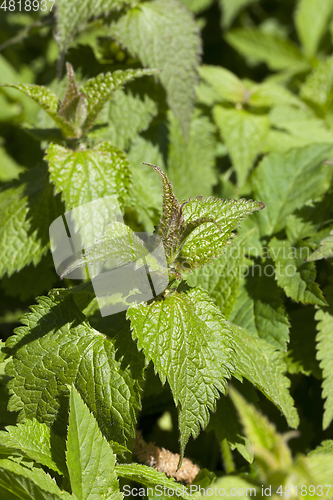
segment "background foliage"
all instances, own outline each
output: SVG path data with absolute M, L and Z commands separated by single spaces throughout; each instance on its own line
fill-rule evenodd
M 287 485 L 304 486 L 302 496 L 333 498 L 333 493 L 319 487 L 332 484 L 333 354 L 333 206 L 332 202 L 333 114 L 333 0 L 124 0 L 74 1 L 56 0 L 53 12 L 1 10 L 0 23 L 0 182 L 0 336 L 0 496 L 9 500 L 16 498 L 122 498 L 120 484 L 166 485 L 188 499 L 180 485 L 153 468 L 138 464 L 130 454 L 138 428 L 146 440 L 192 459 L 202 469 L 194 483 L 228 489 L 253 487 L 260 498 L 263 489 L 272 486 L 272 498 L 279 498 Z M 152 231 L 156 225 L 166 246 L 170 273 L 170 288 L 160 300 L 130 308 L 126 315 L 101 318 L 90 286 L 56 276 L 49 248 L 49 224 L 68 209 L 111 194 L 117 194 L 127 223 L 133 231 Z M 87 247 L 94 242 L 94 221 L 77 220 Z M 160 166 L 158 172 L 142 162 Z M 179 202 L 192 198 L 182 209 Z M 236 228 L 232 245 L 226 245 Z

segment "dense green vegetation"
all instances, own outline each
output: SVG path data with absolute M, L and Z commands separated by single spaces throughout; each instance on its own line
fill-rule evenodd
M 101 0 L 41 2 L 8 2 L 0 4 L 0 417 L 0 499 L 121 499 L 130 490 L 133 496 L 192 499 L 205 493 L 195 488 L 212 488 L 210 496 L 250 496 L 278 498 L 333 498 L 333 159 L 333 0 Z M 114 230 L 124 245 L 118 257 L 123 265 L 135 246 L 146 263 L 139 232 L 155 233 L 164 244 L 169 285 L 155 297 L 112 315 L 102 317 L 91 280 L 76 281 L 69 273 L 115 257 Z M 49 226 L 67 211 L 115 194 L 127 229 L 104 214 L 75 213 L 74 223 L 86 252 L 58 276 L 50 249 Z M 125 295 L 110 300 L 131 300 Z

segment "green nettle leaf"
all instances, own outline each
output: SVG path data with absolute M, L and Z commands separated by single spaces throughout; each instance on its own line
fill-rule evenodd
M 254 28 L 248 28 L 246 29 L 236 29 L 228 32 L 225 36 L 228 43 L 246 57 L 250 57 L 259 62 L 265 62 L 271 70 L 286 70 L 290 73 L 295 73 L 310 69 L 310 64 L 303 56 L 298 47 L 292 42 L 287 39 L 282 38 L 270 33 L 266 33 Z
M 63 116 L 58 113 L 58 110 L 60 103 L 58 96 L 52 92 L 49 88 L 33 84 L 16 83 L 14 84 L 6 84 L 2 86 L 14 88 L 23 92 L 27 96 L 33 99 L 54 121 L 59 127 L 65 137 L 74 138 L 76 137 L 77 133 L 74 125 L 67 121 Z
M 203 80 L 207 82 L 216 92 L 220 97 L 221 100 L 237 103 L 243 103 L 247 94 L 247 90 L 240 79 L 232 72 L 222 67 L 216 66 L 204 65 L 199 68 L 199 74 Z
M 297 6 L 295 18 L 295 22 L 299 38 L 303 46 L 304 53 L 307 58 L 311 58 L 315 56 L 321 39 L 327 30 L 328 24 L 333 14 L 333 0 L 328 0 L 319 3 L 315 0 L 300 0 Z
M 258 216 L 258 221 L 262 236 L 270 235 L 283 229 L 286 223 L 286 217 L 297 209 L 302 207 L 304 203 L 310 199 L 315 198 L 325 193 L 329 187 L 332 174 L 329 166 L 321 164 L 328 156 L 332 146 L 327 145 L 315 145 L 291 151 L 285 154 L 273 153 L 264 158 L 254 172 L 251 178 L 255 198 L 266 201 L 268 205 L 265 211 Z
M 316 455 L 329 455 L 333 453 L 333 440 L 324 440 L 319 446 L 308 454 L 309 457 Z
M 59 488 L 54 479 L 40 468 L 28 468 L 13 461 L 8 459 L 0 459 L 0 492 L 4 495 L 2 498 L 12 500 L 19 498 L 21 500 L 75 500 L 74 496 Z
M 216 142 L 214 134 L 216 130 L 207 117 L 193 117 L 190 124 L 189 136 L 187 141 L 185 141 L 178 120 L 170 112 L 169 119 L 169 145 L 168 168 L 168 175 L 176 196 L 180 200 L 184 200 L 196 195 L 209 196 L 212 192 L 212 188 L 217 182 L 216 175 L 214 170 L 215 164 L 215 156 Z
M 45 158 L 49 164 L 50 176 L 58 193 L 61 192 L 67 210 L 84 205 L 91 201 L 100 199 L 113 194 L 117 195 L 119 202 L 123 205 L 124 199 L 129 195 L 130 183 L 130 173 L 128 160 L 123 152 L 106 142 L 86 150 L 76 151 L 52 143 L 47 150 Z M 86 248 L 94 244 L 96 235 L 101 234 L 106 224 L 110 222 L 108 210 L 103 214 L 101 210 L 96 214 L 93 207 L 91 210 L 83 208 L 75 213 L 76 231 L 80 230 L 80 236 Z
M 119 476 L 142 484 L 148 488 L 153 488 L 157 486 L 168 489 L 170 493 L 173 492 L 173 494 L 170 494 L 170 498 L 177 499 L 189 500 L 193 498 L 182 485 L 177 482 L 172 478 L 167 477 L 163 472 L 160 472 L 151 467 L 136 463 L 132 463 L 130 464 L 121 464 L 117 465 L 115 470 L 117 475 Z M 158 490 L 156 491 L 156 497 L 160 496 Z
M 271 401 L 277 406 L 286 418 L 289 425 L 294 428 L 298 427 L 299 421 L 298 414 L 291 396 L 289 392 L 290 381 L 284 374 L 286 367 L 283 357 L 283 353 L 276 350 L 274 346 L 246 330 L 232 323 L 228 323 L 232 333 L 232 339 L 236 355 L 235 361 L 236 367 L 236 376 L 244 377 L 256 387 Z
M 249 267 L 248 271 L 244 284 L 241 288 L 235 304 L 229 318 L 232 322 L 246 329 L 250 332 L 266 340 L 276 347 L 282 350 L 286 350 L 286 345 L 289 339 L 289 328 L 290 326 L 287 313 L 283 304 L 282 294 L 273 277 L 275 269 L 271 262 L 266 261 L 264 265 L 256 263 L 253 267 Z
M 61 52 L 65 52 L 77 33 L 85 28 L 90 18 L 104 14 L 106 14 L 113 10 L 118 10 L 125 5 L 130 5 L 136 2 L 133 0 L 87 0 L 83 2 L 78 0 L 68 2 L 65 0 L 57 0 L 56 7 L 57 30 L 56 34 L 56 38 Z
M 51 426 L 57 434 L 65 435 L 68 416 L 68 384 L 74 384 L 88 406 L 95 416 L 102 432 L 108 439 L 125 446 L 127 438 L 134 436 L 136 413 L 140 406 L 140 396 L 143 373 L 143 356 L 139 355 L 127 331 L 122 331 L 111 338 L 92 328 L 78 308 L 71 293 L 64 290 L 52 290 L 48 297 L 40 297 L 38 305 L 32 306 L 32 311 L 21 318 L 25 325 L 17 329 L 15 335 L 8 339 L 7 344 L 13 357 L 6 367 L 8 374 L 14 378 L 8 383 L 11 396 L 9 406 L 11 411 L 20 411 L 19 419 L 34 418 Z
M 133 338 L 138 340 L 138 348 L 143 350 L 147 364 L 151 359 L 163 385 L 168 380 L 176 405 L 179 409 L 179 425 L 181 436 L 181 455 L 183 455 L 186 444 L 191 434 L 195 437 L 200 433 L 200 425 L 203 429 L 209 422 L 209 410 L 215 410 L 215 402 L 220 393 L 226 393 L 227 379 L 231 376 L 233 369 L 233 354 L 231 339 L 231 331 L 222 315 L 216 307 L 206 291 L 197 288 L 182 294 L 176 293 L 149 305 L 143 304 L 131 307 L 127 314 L 131 324 Z
M 326 305 L 326 302 L 318 285 L 315 281 L 316 275 L 316 268 L 314 263 L 306 261 L 310 253 L 310 248 L 307 243 L 300 241 L 293 246 L 286 240 L 279 240 L 274 237 L 269 244 L 270 255 L 275 263 L 275 273 L 278 285 L 283 288 L 287 296 L 298 302 L 311 304 Z
M 312 110 L 292 107 L 285 105 L 280 105 L 273 108 L 269 114 L 269 118 L 271 126 L 279 130 L 283 130 L 288 132 L 290 137 L 286 140 L 290 142 L 294 141 L 296 145 L 293 147 L 300 147 L 312 144 L 332 144 L 332 133 L 324 120 L 318 118 Z M 281 153 L 287 148 L 284 146 L 277 151 Z M 272 130 L 276 134 L 278 130 Z
M 70 407 L 66 456 L 72 491 L 78 500 L 97 500 L 102 498 L 106 500 L 119 500 L 123 498 L 114 469 L 116 461 L 116 455 L 114 454 L 110 445 L 102 434 L 94 417 L 84 403 L 75 387 L 72 385 L 70 399 Z
M 128 91 L 116 90 L 113 95 L 112 100 L 103 109 L 96 124 L 107 125 L 89 133 L 90 137 L 106 140 L 110 142 L 121 150 L 125 150 L 131 142 L 134 142 L 141 138 L 137 134 L 147 129 L 152 119 L 157 113 L 157 104 L 146 93 L 142 99 Z M 148 156 L 145 161 L 152 160 Z
M 315 319 L 317 320 L 317 329 L 318 331 L 316 339 L 317 343 L 317 359 L 320 360 L 320 366 L 323 371 L 323 376 L 324 380 L 322 386 L 322 396 L 326 399 L 324 406 L 323 429 L 328 428 L 333 418 L 333 365 L 332 361 L 333 357 L 333 342 L 332 338 L 333 324 L 333 285 L 324 290 L 327 291 L 326 297 L 329 305 L 329 307 L 318 310 L 315 315 Z
M 256 460 L 259 466 L 269 474 L 276 469 L 288 470 L 292 465 L 292 457 L 291 452 L 283 436 L 277 433 L 275 426 L 268 421 L 267 417 L 258 412 L 253 405 L 245 400 L 246 399 L 231 386 L 229 392 L 231 398 L 238 411 L 246 435 L 250 441 L 253 448 Z
M 36 265 L 49 250 L 49 225 L 62 213 L 62 207 L 59 197 L 53 197 L 53 187 L 49 182 L 47 171 L 45 165 L 41 164 L 24 173 L 18 181 L 14 181 L 7 189 L 3 189 L 0 193 L 0 244 L 2 248 L 0 266 L 0 276 L 7 274 L 9 276 L 18 271 L 31 262 Z
M 210 421 L 207 428 L 207 432 L 213 429 L 220 444 L 226 439 L 231 449 L 232 450 L 236 449 L 249 463 L 253 462 L 254 455 L 251 447 L 250 442 L 244 434 L 236 409 L 229 397 L 222 397 L 217 403 L 217 410 L 211 417 Z
M 225 253 L 217 258 L 211 263 L 205 265 L 199 269 L 194 269 L 191 273 L 186 276 L 186 280 L 190 287 L 200 286 L 209 292 L 210 297 L 214 300 L 223 314 L 228 317 L 237 298 L 240 284 L 243 278 L 243 273 L 248 268 L 248 263 L 245 257 L 246 249 L 246 244 L 250 233 L 246 233 L 240 237 L 236 237 L 233 241 L 233 244 L 225 248 Z
M 222 25 L 226 30 L 230 26 L 240 11 L 246 7 L 254 3 L 258 2 L 258 0 L 232 0 L 234 1 L 226 0 L 219 0 L 220 5 L 222 9 Z
M 124 84 L 133 80 L 133 79 L 156 74 L 158 70 L 150 69 L 129 69 L 124 71 L 118 70 L 112 73 L 100 74 L 95 77 L 89 79 L 80 90 L 86 96 L 87 104 L 87 115 L 82 127 L 82 134 L 88 131 L 94 123 L 97 117 L 104 107 L 107 102 L 113 97 L 115 90 L 121 88 Z
M 267 82 L 251 87 L 247 92 L 248 94 L 247 101 L 246 101 L 249 105 L 257 107 L 271 107 L 279 105 L 287 105 L 290 110 L 290 105 L 294 105 L 298 107 L 304 107 L 304 103 L 296 96 L 290 91 L 281 85 L 275 84 L 271 82 Z
M 333 231 L 331 231 L 330 236 L 326 238 L 320 242 L 320 247 L 313 252 L 307 259 L 308 262 L 324 259 L 331 258 L 333 257 Z
M 186 225 L 193 223 L 197 220 L 202 220 L 206 222 L 195 228 L 192 233 L 188 236 L 181 250 L 181 259 L 187 263 L 187 266 L 199 267 L 209 262 L 214 258 L 222 254 L 228 242 L 233 235 L 233 231 L 237 228 L 239 223 L 250 213 L 261 210 L 265 207 L 264 203 L 255 201 L 242 199 L 238 200 L 223 200 L 212 197 L 204 198 L 198 197 L 188 201 L 183 207 L 183 217 Z M 212 221 L 206 219 L 211 216 Z
M 332 107 L 333 103 L 333 57 L 332 57 L 320 62 L 316 68 L 310 73 L 305 82 L 301 87 L 301 95 L 304 100 L 319 107 L 319 109 L 326 114 Z
M 188 133 L 188 127 L 193 107 L 193 101 L 195 97 L 194 87 L 197 82 L 197 68 L 199 64 L 199 57 L 201 50 L 201 44 L 197 26 L 189 12 L 175 0 L 155 0 L 145 2 L 130 10 L 110 27 L 110 34 L 133 54 L 139 57 L 144 65 L 161 69 L 160 78 L 166 90 L 168 103 L 171 109 L 180 122 L 185 137 Z
M 135 260 L 144 259 L 149 256 L 149 252 L 144 245 L 143 240 L 138 237 L 130 228 L 121 222 L 114 222 L 107 226 L 102 236 L 98 238 L 94 245 L 84 251 L 86 252 L 66 269 L 61 276 L 61 279 L 76 269 L 87 266 L 92 266 L 101 262 L 106 262 L 112 259 L 116 259 L 118 266 L 124 265 Z M 141 263 L 145 262 L 142 260 Z
M 238 186 L 243 186 L 254 161 L 261 150 L 269 130 L 269 121 L 267 116 L 263 116 L 255 115 L 247 111 L 238 109 L 226 109 L 221 106 L 216 106 L 213 111 L 214 117 L 226 145 L 235 170 L 237 174 Z
M 40 463 L 46 466 L 50 469 L 61 474 L 68 474 L 65 461 L 65 455 L 64 442 L 59 436 L 55 435 L 45 423 L 40 423 L 35 419 L 31 420 L 27 420 L 23 423 L 15 426 L 7 426 L 5 431 L 0 431 L 0 445 L 9 448 L 13 448 L 22 452 L 27 456 L 35 461 Z

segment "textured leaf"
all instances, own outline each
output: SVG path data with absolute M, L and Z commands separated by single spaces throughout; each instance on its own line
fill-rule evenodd
M 247 91 L 242 82 L 235 74 L 225 68 L 218 66 L 203 65 L 199 69 L 199 73 L 202 79 L 208 83 L 220 97 L 220 100 L 233 102 L 236 103 L 241 103 L 244 101 Z
M 102 14 L 106 14 L 111 11 L 120 9 L 123 5 L 130 5 L 135 2 L 132 0 L 86 0 L 84 2 L 77 0 L 69 2 L 65 0 L 57 0 L 56 7 L 57 28 L 56 37 L 61 52 L 65 52 L 77 33 L 85 28 L 89 19 Z
M 21 175 L 20 181 L 14 181 L 8 189 L 3 189 L 0 193 L 0 244 L 1 248 L 0 277 L 7 273 L 10 277 L 15 271 L 20 271 L 23 267 L 32 262 L 36 265 L 47 252 L 49 248 L 49 226 L 52 222 L 61 212 L 62 208 L 59 198 L 53 196 L 53 188 L 49 181 L 45 165 L 40 165 Z
M 237 237 L 233 240 L 233 244 L 225 248 L 225 253 L 213 260 L 213 262 L 205 265 L 199 269 L 194 269 L 191 273 L 186 276 L 186 281 L 191 287 L 200 286 L 209 292 L 210 297 L 213 299 L 223 314 L 228 318 L 238 294 L 240 284 L 242 280 L 244 271 L 247 267 L 247 261 L 245 257 L 246 249 L 246 245 L 249 234 L 245 233 L 242 237 Z
M 308 263 L 309 262 L 322 259 L 332 258 L 333 256 L 333 231 L 331 231 L 330 236 L 321 241 L 320 246 L 320 247 L 313 252 L 307 259 Z
M 231 375 L 233 353 L 231 347 L 231 333 L 223 317 L 205 291 L 198 288 L 190 291 L 186 294 L 175 293 L 164 300 L 155 302 L 150 305 L 144 304 L 131 307 L 127 314 L 131 321 L 133 338 L 138 339 L 138 346 L 144 353 L 148 363 L 151 359 L 163 385 L 168 379 L 176 406 L 179 407 L 179 424 L 181 436 L 181 455 L 190 436 L 196 437 L 200 431 L 200 425 L 203 429 L 209 422 L 209 410 L 215 410 L 215 401 L 219 396 L 219 392 L 225 393 L 227 380 Z
M 304 107 L 304 105 L 300 99 L 287 89 L 281 85 L 276 84 L 269 82 L 256 85 L 246 92 L 249 94 L 247 101 L 251 106 L 262 107 L 271 107 L 279 105 L 295 105 L 299 107 Z
M 278 285 L 283 288 L 287 296 L 298 302 L 311 304 L 326 305 L 326 303 L 318 284 L 315 282 L 316 274 L 315 264 L 311 262 L 305 262 L 310 252 L 309 246 L 304 242 L 299 242 L 293 246 L 286 240 L 280 240 L 274 238 L 269 242 L 270 255 L 275 263 L 276 270 L 275 273 Z
M 191 121 L 188 141 L 185 141 L 178 121 L 170 112 L 169 119 L 169 145 L 168 168 L 168 175 L 176 196 L 180 200 L 184 200 L 196 195 L 209 196 L 212 192 L 212 188 L 217 182 L 216 175 L 214 171 L 215 163 L 215 152 L 216 146 L 215 135 L 215 129 L 207 117 L 193 117 Z
M 259 215 L 258 220 L 262 235 L 270 235 L 283 229 L 286 223 L 286 217 L 295 210 L 302 207 L 307 200 L 318 197 L 327 191 L 330 184 L 331 174 L 329 167 L 321 164 L 327 157 L 332 146 L 328 145 L 317 145 L 307 147 L 297 150 L 293 150 L 286 154 L 273 153 L 264 158 L 254 172 L 251 178 L 255 198 L 260 199 L 269 204 L 264 212 Z
M 87 115 L 82 127 L 83 133 L 88 131 L 94 123 L 97 117 L 104 107 L 106 103 L 110 100 L 116 90 L 122 87 L 126 83 L 136 78 L 155 74 L 157 71 L 153 69 L 129 69 L 124 71 L 118 70 L 112 73 L 100 74 L 95 77 L 89 79 L 81 89 L 81 92 L 86 96 L 87 102 Z
M 263 264 L 256 263 L 253 267 L 248 268 L 244 285 L 241 289 L 238 297 L 230 315 L 230 321 L 242 327 L 266 340 L 279 349 L 286 350 L 286 345 L 289 339 L 289 323 L 288 316 L 284 307 L 281 292 L 273 277 L 274 273 L 274 267 L 270 261 L 267 261 Z
M 253 405 L 245 400 L 243 396 L 230 386 L 229 392 L 231 399 L 236 407 L 243 425 L 245 433 L 252 445 L 255 455 L 256 461 L 260 467 L 267 470 L 267 472 L 272 472 L 277 469 L 289 469 L 292 465 L 292 456 L 283 436 L 277 433 L 274 425 L 270 423 L 266 417 L 257 411 Z
M 6 499 L 18 498 L 21 500 L 76 500 L 73 496 L 59 488 L 54 480 L 41 469 L 33 468 L 28 468 L 13 461 L 5 459 L 0 459 L 0 488 L 6 492 Z M 9 496 L 13 492 L 13 497 Z
M 90 132 L 90 136 L 101 138 L 110 142 L 120 149 L 125 150 L 131 142 L 135 142 L 139 138 L 138 133 L 147 129 L 152 119 L 157 113 L 157 105 L 146 93 L 143 99 L 129 92 L 125 92 L 122 90 L 116 90 L 113 95 L 112 99 L 102 111 L 99 117 L 101 124 L 107 124 L 107 126 Z M 150 157 L 144 160 L 157 164 Z
M 332 134 L 328 127 L 322 119 L 317 118 L 314 112 L 309 109 L 303 109 L 291 107 L 290 105 L 279 105 L 272 109 L 268 116 L 272 127 L 287 131 L 294 140 L 297 141 L 295 147 L 302 147 L 303 145 L 318 144 L 328 144 L 332 143 Z
M 73 383 L 96 418 L 101 430 L 108 440 L 113 440 L 124 445 L 127 438 L 134 435 L 136 412 L 140 407 L 140 385 L 142 381 L 143 359 L 137 352 L 126 331 L 120 332 L 111 339 L 92 328 L 78 309 L 71 293 L 61 290 L 55 290 L 47 297 L 40 297 L 38 305 L 32 307 L 32 311 L 21 318 L 26 326 L 18 328 L 15 335 L 7 341 L 13 355 L 12 361 L 7 364 L 8 375 L 15 377 L 9 382 L 10 391 L 12 395 L 9 403 L 11 411 L 20 411 L 20 420 L 34 417 L 52 427 L 58 433 L 64 434 L 67 423 L 68 392 L 67 385 Z
M 76 137 L 76 131 L 74 126 L 58 113 L 58 109 L 60 105 L 58 96 L 52 92 L 49 88 L 33 84 L 14 83 L 16 84 L 6 84 L 6 86 L 19 90 L 32 99 L 50 116 L 59 127 L 65 137 L 73 138 Z
M 315 0 L 299 0 L 296 11 L 295 22 L 299 38 L 303 46 L 303 49 L 306 57 L 311 58 L 315 56 L 320 42 L 327 29 L 329 21 L 333 14 L 333 0 L 328 0 L 319 3 Z
M 297 46 L 292 42 L 270 33 L 265 33 L 253 28 L 246 29 L 236 29 L 227 33 L 225 37 L 228 43 L 229 43 L 244 56 L 252 58 L 259 62 L 265 62 L 271 70 L 287 70 L 291 73 L 295 73 L 309 69 L 309 63 L 303 57 Z
M 317 448 L 309 453 L 308 456 L 312 456 L 320 454 L 327 455 L 333 454 L 333 440 L 324 440 Z
M 40 423 L 35 419 L 31 420 L 27 420 L 22 424 L 18 424 L 15 426 L 7 426 L 5 431 L 0 431 L 0 446 L 11 447 L 20 450 L 26 455 L 35 461 L 47 466 L 48 468 L 61 474 L 68 475 L 65 461 L 64 446 L 63 440 L 54 434 L 46 424 Z
M 332 57 L 320 62 L 316 68 L 312 71 L 301 88 L 301 95 L 304 100 L 319 107 L 319 109 L 326 113 L 332 108 L 333 102 L 333 57 Z
M 234 168 L 237 174 L 238 185 L 243 186 L 255 159 L 260 152 L 269 129 L 269 122 L 267 116 L 261 116 L 252 114 L 244 110 L 232 109 L 226 109 L 221 106 L 216 106 L 213 111 L 214 117 L 228 150 Z
M 116 461 L 116 455 L 114 454 L 110 445 L 102 434 L 94 417 L 84 403 L 74 386 L 72 386 L 70 397 L 70 407 L 66 455 L 71 487 L 75 497 L 79 500 L 98 500 L 102 498 L 106 500 L 115 500 L 123 498 L 122 494 L 119 490 L 119 486 L 114 469 Z
M 254 457 L 250 442 L 244 434 L 236 409 L 231 400 L 230 397 L 221 397 L 217 404 L 217 411 L 212 415 L 206 431 L 214 430 L 220 445 L 225 438 L 232 450 L 236 449 L 249 463 L 252 463 Z
M 228 28 L 241 10 L 250 5 L 257 2 L 259 0 L 219 0 L 220 5 L 222 9 L 222 13 L 223 15 L 222 20 L 222 24 L 224 28 Z
M 266 206 L 261 202 L 243 199 L 239 200 L 223 200 L 212 197 L 206 198 L 197 197 L 199 198 L 189 200 L 183 207 L 183 216 L 186 224 L 201 218 L 212 217 L 215 223 L 208 222 L 197 227 L 187 238 L 182 248 L 181 257 L 190 265 L 194 265 L 198 267 L 208 262 L 213 258 L 220 256 L 233 234 L 234 229 L 237 228 L 239 223 L 249 214 L 255 211 L 261 210 Z
M 293 400 L 289 393 L 290 380 L 284 374 L 286 367 L 283 358 L 283 354 L 275 349 L 273 346 L 264 340 L 259 338 L 248 331 L 234 324 L 228 323 L 233 333 L 232 337 L 236 354 L 236 375 L 244 377 L 256 387 L 271 401 L 277 406 L 286 418 L 290 427 L 297 428 L 299 421 L 297 411 L 294 406 Z
M 101 238 L 98 238 L 95 244 L 85 250 L 85 253 L 72 264 L 61 274 L 61 279 L 76 269 L 87 266 L 93 266 L 101 262 L 106 262 L 113 259 L 117 260 L 117 266 L 121 266 L 138 259 L 144 259 L 150 255 L 143 241 L 129 227 L 122 223 L 118 222 L 114 222 L 106 226 L 105 230 Z
M 115 470 L 117 475 L 119 476 L 142 484 L 148 488 L 162 487 L 171 494 L 167 496 L 175 499 L 180 498 L 184 500 L 189 500 L 193 498 L 190 494 L 187 493 L 187 489 L 173 479 L 168 477 L 162 472 L 160 472 L 151 467 L 136 463 L 129 464 L 121 464 L 117 465 Z M 156 489 L 156 497 L 160 496 L 159 491 Z
M 130 174 L 128 161 L 124 153 L 109 143 L 101 143 L 93 148 L 81 151 L 74 151 L 59 145 L 51 144 L 47 150 L 46 159 L 49 164 L 50 176 L 56 188 L 56 192 L 61 192 L 67 210 L 81 206 L 91 201 L 101 199 L 112 194 L 116 194 L 121 205 L 129 192 L 130 182 Z M 95 213 L 93 208 L 87 207 L 75 213 L 76 231 L 80 230 L 80 235 L 85 247 L 91 247 L 95 242 L 95 238 L 101 235 L 107 223 L 111 222 L 109 219 L 110 213 L 106 208 Z M 102 207 L 102 200 L 99 206 Z
M 197 82 L 196 71 L 199 63 L 200 45 L 200 39 L 197 27 L 193 19 L 183 6 L 175 0 L 154 0 L 150 2 L 145 2 L 130 10 L 115 23 L 111 27 L 111 35 L 134 55 L 138 56 L 145 66 L 161 69 L 160 78 L 162 83 L 166 90 L 168 103 L 171 109 L 180 122 L 185 136 L 188 134 L 190 118 L 192 113 L 192 103 L 194 99 L 194 87 Z
M 317 325 L 318 333 L 316 338 L 317 344 L 317 359 L 320 360 L 320 366 L 323 371 L 322 397 L 325 398 L 323 424 L 323 429 L 328 428 L 333 418 L 333 365 L 332 361 L 333 357 L 333 342 L 332 338 L 333 324 L 333 286 L 328 287 L 326 296 L 329 306 L 328 308 L 321 309 L 316 312 L 315 318 L 318 323 Z

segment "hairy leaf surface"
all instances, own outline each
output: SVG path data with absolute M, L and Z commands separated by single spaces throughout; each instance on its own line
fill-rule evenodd
M 215 152 L 216 146 L 215 133 L 215 129 L 207 117 L 193 117 L 190 124 L 189 139 L 185 141 L 178 121 L 170 112 L 169 119 L 169 140 L 168 175 L 176 196 L 179 200 L 183 200 L 187 199 L 191 196 L 209 196 L 212 192 L 212 188 L 217 182 L 214 169 L 215 165 Z
M 72 385 L 70 397 L 70 407 L 68 431 L 66 456 L 72 491 L 78 500 L 97 500 L 102 498 L 106 500 L 119 500 L 123 498 L 122 494 L 119 490 L 119 486 L 114 469 L 116 461 L 116 455 L 114 454 L 110 445 L 102 434 L 94 417 L 84 403 L 77 390 Z
M 27 420 L 23 423 L 20 423 L 15 426 L 7 426 L 5 431 L 0 431 L 0 446 L 11 447 L 22 451 L 25 455 L 38 462 L 46 466 L 50 469 L 61 474 L 68 475 L 65 460 L 63 441 L 59 436 L 55 435 L 45 423 L 40 423 L 35 418 L 32 420 Z
M 183 215 L 184 219 L 187 224 L 193 221 L 207 217 L 213 218 L 216 224 L 208 222 L 197 227 L 189 236 L 186 240 L 182 250 L 182 258 L 187 261 L 190 265 L 200 266 L 208 262 L 213 258 L 219 256 L 241 221 L 245 219 L 246 215 L 253 213 L 251 212 L 262 210 L 265 206 L 263 202 L 242 199 L 238 200 L 223 200 L 212 197 L 206 198 L 197 197 L 188 201 L 183 208 Z
M 128 311 L 134 339 L 138 339 L 138 346 L 144 353 L 148 363 L 151 359 L 163 385 L 167 379 L 172 391 L 175 403 L 179 410 L 179 424 L 181 436 L 181 452 L 183 455 L 185 446 L 191 434 L 195 437 L 200 433 L 200 426 L 204 428 L 209 422 L 209 410 L 215 410 L 215 402 L 220 392 L 225 393 L 227 381 L 233 370 L 232 362 L 233 356 L 231 340 L 231 333 L 222 315 L 216 307 L 206 291 L 196 288 L 185 294 L 175 293 L 164 300 L 155 302 L 150 305 L 144 304 L 131 307 Z
M 274 272 L 274 266 L 266 261 L 266 264 L 256 264 L 252 267 L 248 267 L 248 272 L 243 285 L 241 288 L 235 304 L 230 315 L 229 320 L 266 340 L 279 349 L 286 350 L 286 345 L 289 339 L 289 322 L 287 313 L 283 304 L 282 293 L 275 281 L 273 276 Z
M 61 52 L 65 52 L 77 33 L 85 28 L 90 18 L 101 15 L 113 10 L 119 10 L 122 6 L 134 4 L 135 0 L 83 0 L 85 1 L 76 0 L 69 2 L 65 0 L 57 0 L 56 7 L 57 30 L 56 37 Z
M 197 82 L 197 69 L 199 62 L 199 56 L 201 51 L 200 40 L 196 24 L 186 9 L 175 0 L 154 0 L 149 2 L 145 2 L 130 10 L 115 23 L 111 27 L 111 35 L 134 55 L 138 56 L 144 65 L 160 69 L 160 79 L 166 90 L 168 103 L 171 109 L 180 122 L 186 137 L 188 133 L 188 126 L 192 112 L 194 96 L 194 87 Z
M 9 459 L 0 459 L 0 486 L 1 490 L 6 492 L 6 497 L 10 500 L 19 498 L 21 500 L 75 500 L 74 496 L 59 488 L 53 478 L 42 469 L 33 468 L 33 469 L 25 467 Z M 8 495 L 13 494 L 13 497 Z
M 61 214 L 62 206 L 59 197 L 53 197 L 53 187 L 49 182 L 47 171 L 44 164 L 33 168 L 21 176 L 19 181 L 15 181 L 6 189 L 0 190 L 0 241 L 1 249 L 0 276 L 4 276 L 5 272 L 9 276 L 18 271 L 31 262 L 36 265 L 49 250 L 49 226 L 57 216 Z
M 316 274 L 315 264 L 312 262 L 305 262 L 310 252 L 308 245 L 304 242 L 299 242 L 292 247 L 287 240 L 280 240 L 274 238 L 269 242 L 270 254 L 275 263 L 276 270 L 275 273 L 278 285 L 283 288 L 287 296 L 298 302 L 311 304 L 326 305 L 326 303 L 318 284 L 315 282 Z
M 264 158 L 251 177 L 255 198 L 262 200 L 268 204 L 265 210 L 258 217 L 259 224 L 262 235 L 270 235 L 283 229 L 286 223 L 286 217 L 295 210 L 302 207 L 307 200 L 321 196 L 329 187 L 332 173 L 329 166 L 321 164 L 328 157 L 331 145 L 315 145 L 293 150 L 286 154 L 273 153 Z
M 298 427 L 299 421 L 298 415 L 291 396 L 289 392 L 290 380 L 283 374 L 286 370 L 286 366 L 281 352 L 275 350 L 274 346 L 246 330 L 232 323 L 228 323 L 233 333 L 232 337 L 236 354 L 236 375 L 244 377 L 256 387 L 271 401 L 277 406 L 286 418 L 289 425 L 294 428 Z
M 140 385 L 142 381 L 142 356 L 137 353 L 126 332 L 121 332 L 112 339 L 107 337 L 91 327 L 77 307 L 72 294 L 61 290 L 54 290 L 46 297 L 40 297 L 38 305 L 32 306 L 32 311 L 21 318 L 25 325 L 16 329 L 16 334 L 8 340 L 8 346 L 11 350 L 13 358 L 7 366 L 8 374 L 14 377 L 9 384 L 11 395 L 9 409 L 20 412 L 20 420 L 34 417 L 52 427 L 58 433 L 64 434 L 67 422 L 68 398 L 68 384 L 74 384 L 97 419 L 100 429 L 107 438 L 125 445 L 128 438 L 133 435 L 137 411 L 140 407 Z M 118 354 L 119 342 L 122 346 Z

